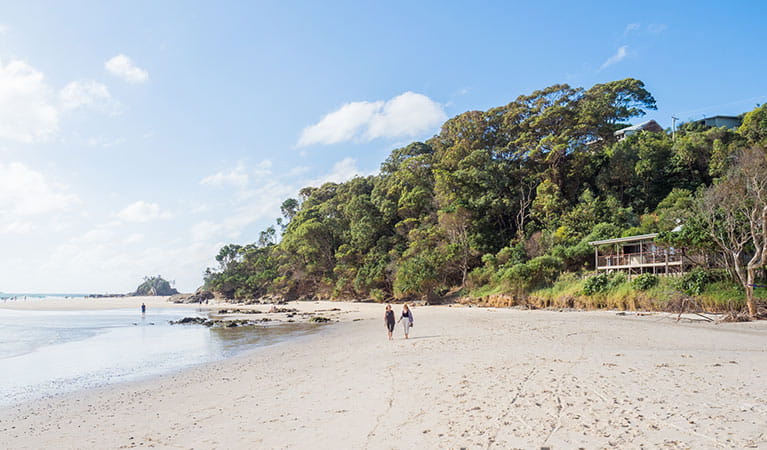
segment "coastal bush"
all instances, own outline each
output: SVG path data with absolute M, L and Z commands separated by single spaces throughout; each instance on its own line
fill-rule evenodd
M 533 288 L 540 287 L 552 284 L 556 280 L 560 273 L 563 264 L 561 259 L 548 255 L 544 255 L 532 259 L 528 262 L 515 264 L 510 267 L 503 268 L 499 271 L 498 276 L 499 280 L 518 291 L 526 292 Z
M 624 272 L 617 272 L 609 275 L 609 279 L 606 291 L 610 291 L 622 288 L 626 289 L 630 287 L 627 276 Z
M 397 275 L 394 286 L 394 295 L 398 298 L 404 298 L 410 296 L 414 296 L 429 295 L 434 292 L 439 283 L 438 278 L 438 269 L 433 259 L 421 256 L 417 256 L 408 259 L 401 263 L 398 268 Z
M 655 274 L 646 273 L 640 275 L 633 279 L 631 284 L 634 289 L 642 291 L 645 291 L 657 285 L 658 283 L 658 278 Z
M 370 297 L 375 301 L 380 303 L 384 302 L 386 298 L 386 292 L 380 289 L 372 289 L 370 292 Z
M 601 273 L 590 277 L 586 279 L 583 285 L 583 289 L 582 293 L 585 295 L 592 295 L 606 291 L 610 283 L 610 276 L 606 273 Z
M 705 270 L 701 268 L 696 268 L 684 274 L 678 281 L 678 288 L 685 293 L 689 295 L 701 295 L 706 286 L 712 279 L 709 273 Z
M 297 199 L 287 199 L 281 208 L 282 217 L 252 244 L 224 246 L 216 258 L 221 267 L 205 272 L 206 287 L 227 298 L 275 295 L 287 298 L 375 298 L 433 297 L 451 292 L 510 294 L 517 303 L 531 297 L 536 306 L 618 307 L 633 308 L 661 306 L 671 290 L 664 279 L 654 286 L 649 276 L 633 285 L 620 275 L 566 279 L 561 273 L 594 269 L 594 250 L 589 241 L 672 229 L 684 222 L 683 231 L 666 234 L 680 239 L 674 248 L 695 247 L 703 254 L 715 256 L 716 249 L 691 210 L 696 191 L 711 185 L 714 178 L 723 175 L 734 151 L 749 142 L 762 142 L 765 121 L 753 119 L 741 131 L 679 129 L 674 142 L 669 133 L 638 133 L 616 142 L 615 127 L 654 108 L 656 102 L 640 80 L 627 79 L 598 84 L 587 90 L 556 84 L 486 111 L 470 111 L 446 120 L 435 137 L 392 150 L 377 174 L 300 189 Z M 678 282 L 686 292 L 705 292 L 717 278 L 696 273 Z M 587 151 L 582 151 L 584 138 L 594 141 Z

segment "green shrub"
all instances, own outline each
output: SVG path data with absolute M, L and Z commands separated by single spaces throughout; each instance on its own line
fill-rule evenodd
M 626 274 L 622 272 L 617 272 L 609 275 L 609 281 L 606 290 L 610 291 L 618 288 L 626 284 L 628 280 Z
M 586 279 L 583 286 L 583 294 L 588 295 L 592 295 L 603 292 L 607 290 L 610 283 L 610 276 L 606 273 L 601 273 Z
M 659 278 L 653 274 L 646 273 L 640 275 L 633 279 L 631 284 L 634 289 L 644 291 L 648 290 L 654 287 L 658 284 Z
M 552 284 L 556 280 L 560 273 L 562 268 L 562 260 L 552 256 L 544 255 L 532 259 L 525 263 L 520 263 L 504 268 L 498 272 L 498 280 L 507 283 L 507 284 L 521 290 L 528 291 L 533 288 L 540 287 Z
M 706 270 L 699 268 L 695 268 L 679 279 L 678 284 L 678 289 L 689 295 L 701 295 L 705 289 L 706 285 L 712 281 L 713 281 L 712 277 Z
M 512 265 L 522 263 L 527 259 L 525 251 L 524 244 L 520 243 L 502 248 L 495 256 L 496 263 L 503 265 Z
M 384 301 L 386 298 L 386 292 L 380 289 L 374 288 L 375 289 L 371 289 L 370 294 L 371 298 L 375 301 L 380 303 Z

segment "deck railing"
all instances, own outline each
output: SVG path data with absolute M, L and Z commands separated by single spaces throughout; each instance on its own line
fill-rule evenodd
M 599 255 L 597 260 L 599 268 L 622 266 L 639 266 L 665 264 L 678 264 L 682 262 L 682 254 L 678 252 L 670 253 L 662 251 L 637 253 L 617 255 Z

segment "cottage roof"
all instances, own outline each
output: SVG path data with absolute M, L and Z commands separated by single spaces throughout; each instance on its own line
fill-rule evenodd
M 658 236 L 658 233 L 652 233 L 650 234 L 638 235 L 619 238 L 609 239 L 606 240 L 592 241 L 588 243 L 593 246 L 598 245 L 617 243 L 622 243 L 649 240 L 653 239 Z
M 614 135 L 618 136 L 626 133 L 627 132 L 639 131 L 643 130 L 656 132 L 663 131 L 663 129 L 656 121 L 651 119 L 647 121 L 615 131 Z
M 727 119 L 739 120 L 742 119 L 738 116 L 717 115 L 714 116 L 706 117 L 698 120 L 694 122 L 699 122 L 712 119 L 720 118 Z

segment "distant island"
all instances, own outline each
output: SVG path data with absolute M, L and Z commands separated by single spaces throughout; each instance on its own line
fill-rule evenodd
M 148 276 L 144 277 L 143 281 L 131 295 L 140 296 L 168 296 L 175 295 L 179 293 L 175 288 L 171 287 L 171 283 L 163 278 L 159 275 L 155 276 Z

